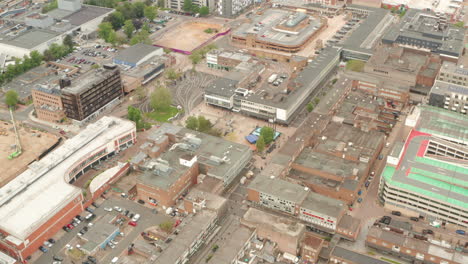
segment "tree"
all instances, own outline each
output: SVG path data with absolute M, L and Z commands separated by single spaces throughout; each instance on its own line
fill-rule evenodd
M 200 54 L 201 53 L 196 51 L 194 52 L 190 55 L 189 54 L 189 59 L 192 61 L 193 69 L 195 69 L 195 67 L 202 59 L 202 55 Z
M 318 105 L 319 101 L 320 103 L 320 98 L 316 97 L 314 99 L 314 104 L 317 105 Z
M 38 52 L 38 51 L 35 50 L 30 52 L 30 57 L 32 61 L 33 67 L 35 67 L 39 65 L 40 65 L 40 64 L 43 59 L 43 55 Z
M 208 16 L 209 14 L 209 8 L 206 6 L 204 6 L 200 8 L 199 11 L 200 16 Z
M 197 4 L 193 4 L 191 10 L 191 12 L 195 14 L 198 13 L 199 13 L 200 8 Z
M 123 30 L 125 34 L 126 34 L 129 39 L 132 37 L 133 33 L 135 30 L 135 28 L 131 20 L 126 20 L 124 24 Z
M 170 233 L 172 231 L 174 224 L 173 222 L 169 220 L 170 221 L 166 221 L 159 224 L 160 229 L 168 233 Z
M 307 105 L 307 110 L 308 112 L 312 112 L 314 108 L 314 104 L 311 102 L 310 101 Z
M 72 39 L 71 35 L 69 35 L 67 34 L 63 40 L 63 45 L 69 47 L 70 51 L 73 49 L 74 43 Z
M 145 15 L 144 10 L 145 12 L 145 7 L 146 7 L 144 3 L 142 2 L 137 2 L 133 4 L 134 11 L 135 13 L 135 17 L 139 18 L 143 18 Z
M 168 68 L 170 69 L 166 70 L 166 77 L 171 80 L 177 80 L 175 79 L 179 78 L 179 74 L 172 68 Z
M 130 45 L 134 45 L 140 43 L 151 44 L 151 40 L 149 37 L 149 32 L 145 30 L 142 30 L 136 34 L 132 37 L 130 41 Z
M 13 90 L 10 90 L 5 93 L 5 102 L 8 106 L 12 108 L 15 107 L 19 100 L 19 98 L 17 92 Z
M 156 111 L 167 111 L 172 103 L 172 96 L 170 92 L 166 87 L 162 86 L 158 86 L 155 91 L 151 94 L 150 104 L 152 108 Z
M 151 30 L 149 25 L 146 21 L 143 25 L 142 30 L 149 32 L 151 31 L 149 30 Z
M 129 106 L 128 109 L 128 113 L 127 115 L 128 119 L 134 122 L 135 122 L 136 126 L 138 130 L 142 128 L 143 124 L 141 111 L 135 107 Z
M 185 123 L 186 128 L 189 129 L 194 130 L 198 130 L 198 118 L 194 116 L 189 116 L 191 117 L 188 117 Z
M 184 0 L 183 6 L 182 9 L 187 12 L 191 12 L 192 10 L 193 3 L 192 0 Z
M 124 24 L 125 22 L 125 18 L 122 12 L 116 11 L 115 11 L 105 18 L 104 18 L 103 22 L 108 22 L 112 24 L 112 28 L 115 30 L 117 30 L 121 28 Z
M 270 144 L 274 139 L 274 134 L 275 134 L 274 130 L 270 127 L 265 126 L 263 127 L 262 127 L 260 132 L 260 136 L 262 136 L 266 145 Z
M 109 37 L 109 36 L 113 30 L 112 24 L 109 22 L 102 22 L 98 27 L 98 33 L 99 37 L 106 41 L 106 43 Z
M 258 152 L 261 153 L 264 151 L 265 147 L 265 142 L 262 136 L 261 136 L 257 139 L 256 143 L 256 147 Z
M 153 6 L 146 6 L 144 9 L 144 16 L 151 21 L 152 21 L 156 18 L 157 12 L 155 7 Z
M 111 30 L 106 41 L 107 42 L 113 45 L 114 47 L 117 42 L 117 32 L 116 34 L 115 30 Z
M 460 21 L 456 23 L 453 25 L 460 28 L 462 28 L 464 27 L 464 22 L 462 21 Z
M 119 5 L 116 9 L 123 14 L 125 20 L 130 19 L 137 17 L 136 14 L 136 8 L 130 3 L 129 2 L 125 2 L 123 5 Z
M 203 116 L 199 116 L 198 119 L 198 130 L 199 132 L 203 132 L 207 133 L 211 130 L 213 125 L 212 124 L 210 121 Z

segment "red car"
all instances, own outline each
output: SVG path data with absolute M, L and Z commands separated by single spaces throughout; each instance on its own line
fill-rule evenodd
M 67 227 L 70 229 L 74 229 L 74 226 L 72 224 L 68 224 Z
M 137 227 L 137 222 L 133 221 L 130 221 L 128 224 L 135 227 L 136 225 Z

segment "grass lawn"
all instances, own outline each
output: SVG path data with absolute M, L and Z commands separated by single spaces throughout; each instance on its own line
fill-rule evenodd
M 155 121 L 162 122 L 167 122 L 169 118 L 173 117 L 174 116 L 178 113 L 178 109 L 176 107 L 172 107 L 172 106 L 166 111 L 156 111 L 150 112 L 145 114 L 146 117 L 151 119 Z
M 349 70 L 358 72 L 362 72 L 364 70 L 365 62 L 358 60 L 349 60 L 346 65 L 346 69 Z

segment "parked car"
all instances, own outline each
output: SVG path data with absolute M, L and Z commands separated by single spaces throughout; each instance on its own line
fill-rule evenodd
M 430 229 L 426 229 L 422 230 L 423 234 L 434 234 L 434 232 Z
M 47 241 L 44 241 L 44 245 L 47 247 L 49 247 L 49 248 L 53 246 L 53 244 Z
M 109 207 L 105 207 L 104 210 L 108 212 L 112 212 L 113 209 Z
M 41 246 L 40 245 L 39 250 L 45 253 L 48 252 L 48 249 L 43 246 Z
M 122 212 L 122 208 L 121 208 L 117 206 L 116 205 L 113 209 L 118 212 Z
M 360 203 L 361 203 L 363 199 L 362 198 L 358 198 L 357 202 Z
M 419 218 L 417 217 L 410 217 L 410 220 L 417 222 L 419 221 Z
M 467 233 L 463 230 L 456 230 L 456 233 L 460 235 L 464 235 Z
M 138 203 L 143 204 L 144 204 L 146 203 L 142 200 L 140 199 L 139 198 Z
M 132 218 L 132 222 L 133 221 L 137 222 L 140 218 L 140 215 L 139 214 L 135 214 Z
M 85 220 L 84 219 L 82 216 L 78 215 L 75 215 L 77 216 L 75 217 L 81 221 Z
M 88 207 L 85 209 L 85 210 L 90 213 L 93 213 L 94 211 L 94 210 Z
M 50 243 L 54 244 L 57 242 L 52 238 L 51 238 L 47 241 Z
M 70 228 L 67 226 L 63 226 L 62 229 L 67 232 L 70 232 Z
M 132 226 L 137 226 L 137 222 L 133 221 L 130 221 L 128 224 Z
M 74 226 L 72 224 L 68 224 L 67 227 L 70 229 L 74 229 Z
M 99 206 L 94 202 L 92 202 L 92 204 L 94 207 L 99 208 Z
M 392 215 L 401 216 L 401 212 L 397 211 L 392 211 L 391 213 Z
M 129 212 L 129 210 L 125 210 L 124 215 L 127 216 L 128 216 Z
M 88 256 L 88 258 L 87 258 L 90 262 L 95 263 L 97 263 L 97 259 L 96 258 L 92 256 Z
M 54 254 L 53 259 L 53 260 L 58 261 L 63 261 L 63 258 L 58 256 L 55 256 Z

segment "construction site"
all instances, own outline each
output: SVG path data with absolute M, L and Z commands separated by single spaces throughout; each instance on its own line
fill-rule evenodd
M 161 47 L 190 52 L 201 46 L 206 43 L 211 39 L 213 39 L 225 32 L 229 30 L 223 27 L 223 25 L 214 23 L 206 22 L 190 22 L 190 21 L 181 24 L 174 28 L 169 31 L 165 32 L 158 40 L 153 43 Z
M 34 161 L 39 159 L 45 152 L 59 143 L 59 139 L 57 136 L 44 132 L 32 129 L 18 122 L 16 127 L 20 143 L 17 143 L 18 140 L 15 134 L 15 128 L 11 122 L 0 122 L 0 187 L 5 185 L 26 169 L 29 164 Z

